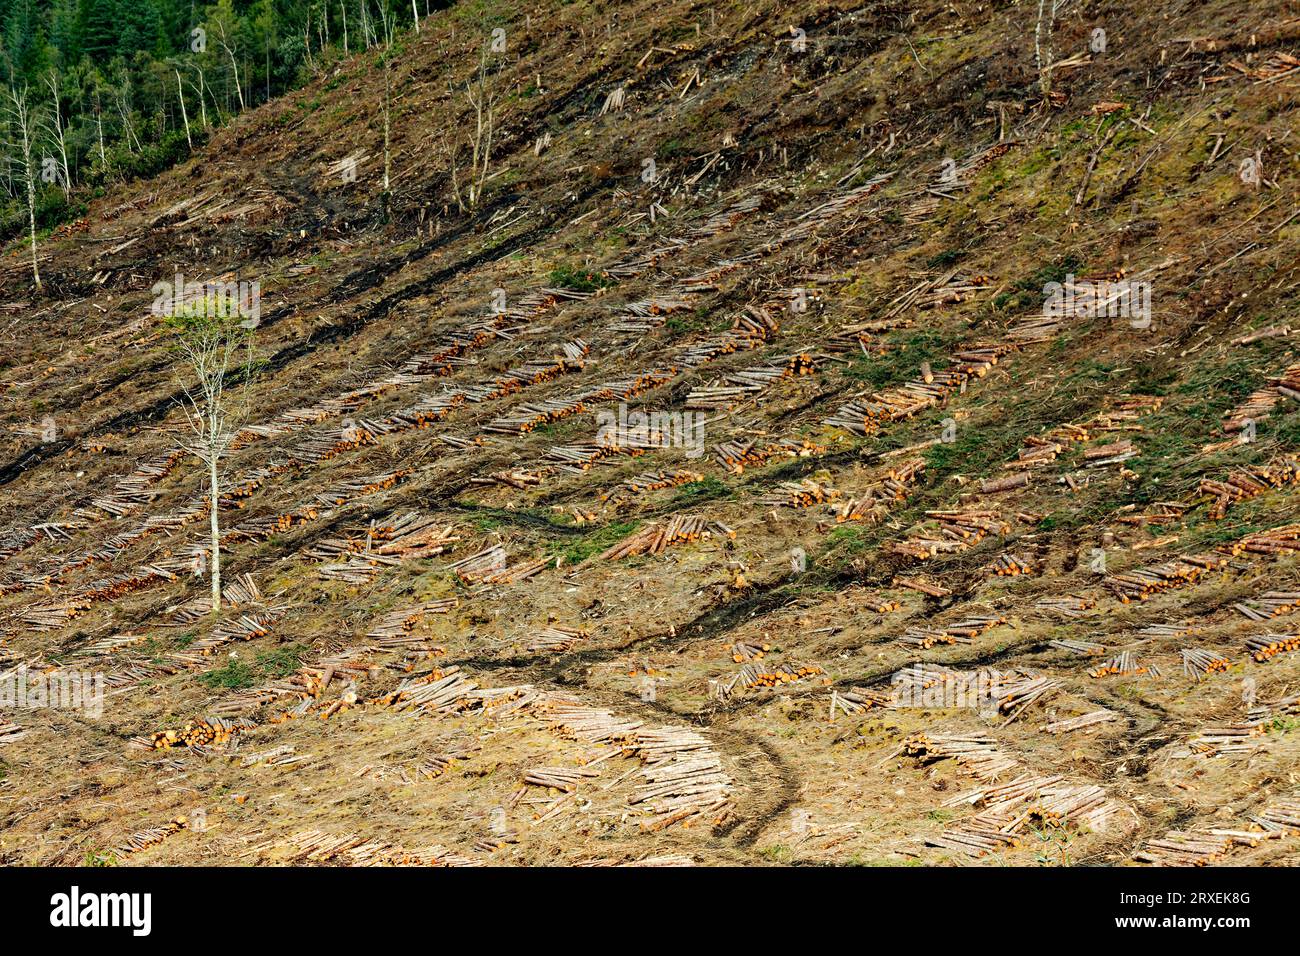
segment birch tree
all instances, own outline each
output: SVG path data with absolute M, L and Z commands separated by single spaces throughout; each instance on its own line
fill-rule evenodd
M 469 207 L 474 208 L 479 201 L 488 176 L 493 138 L 495 109 L 497 98 L 489 83 L 487 67 L 487 47 L 482 52 L 477 77 L 466 84 L 466 97 L 474 116 L 474 125 L 471 142 L 471 165 L 467 189 Z M 453 156 L 452 173 L 453 192 L 458 205 L 463 212 L 465 204 L 461 199 L 458 170 Z
M 205 287 L 202 301 L 191 299 L 173 304 L 168 322 L 175 333 L 177 348 L 189 375 L 182 388 L 185 397 L 181 405 L 192 434 L 185 446 L 205 465 L 209 504 L 209 561 L 212 613 L 217 616 L 221 607 L 220 500 L 222 484 L 220 464 L 238 431 L 239 397 L 232 393 L 233 379 L 240 376 L 246 383 L 251 366 L 252 332 L 229 307 L 218 286 L 215 299 Z
M 19 184 L 25 195 L 29 221 L 29 231 L 32 269 L 35 287 L 39 290 L 42 286 L 38 265 L 36 227 L 36 197 L 39 172 L 34 154 L 34 143 L 36 132 L 36 124 L 29 103 L 27 89 L 9 86 L 5 113 L 10 125 L 13 142 L 13 159 Z
M 60 184 L 66 196 L 71 192 L 71 172 L 68 157 L 67 138 L 62 116 L 62 101 L 60 80 L 57 71 L 52 70 L 47 74 L 46 81 L 51 93 L 52 102 L 46 134 L 57 150 L 60 176 Z

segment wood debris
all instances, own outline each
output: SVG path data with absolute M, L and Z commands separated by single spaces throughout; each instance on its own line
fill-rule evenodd
M 597 560 L 616 560 L 643 554 L 658 555 L 672 545 L 700 540 L 707 537 L 712 533 L 720 533 L 729 538 L 734 537 L 734 531 L 717 522 L 711 522 L 698 515 L 675 515 L 664 524 L 652 524 L 634 533 L 600 554 Z
M 1251 621 L 1263 621 L 1300 610 L 1300 591 L 1268 591 L 1255 598 L 1233 604 L 1234 609 Z
M 525 648 L 528 652 L 541 652 L 556 653 L 570 650 L 577 643 L 588 638 L 590 634 L 584 629 L 564 627 L 549 626 L 540 629 L 533 633 L 529 638 Z
M 1044 729 L 1048 734 L 1058 735 L 1117 720 L 1119 716 L 1113 712 L 1103 708 L 1098 710 L 1070 718 L 1053 721 L 1045 725 Z

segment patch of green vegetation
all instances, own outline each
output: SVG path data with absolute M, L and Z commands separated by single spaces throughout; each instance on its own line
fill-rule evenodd
M 298 670 L 302 663 L 302 659 L 306 649 L 302 644 L 292 643 L 258 653 L 256 657 L 256 665 L 268 676 L 274 678 L 286 677 Z
M 957 472 L 979 475 L 989 472 L 997 461 L 1007 458 L 1019 447 L 1024 434 L 1023 425 L 1014 421 L 1007 425 L 990 423 L 979 426 L 968 425 L 956 428 L 952 441 L 942 442 L 925 450 L 927 478 L 935 482 Z
M 950 249 L 939 253 L 931 257 L 927 261 L 927 266 L 931 268 L 947 268 L 956 264 L 963 256 L 962 250 Z
M 934 330 L 918 330 L 896 345 L 891 344 L 890 351 L 880 356 L 859 356 L 844 369 L 844 374 L 874 388 L 880 388 L 899 383 L 915 375 L 923 362 L 936 363 L 946 355 L 949 343 L 942 334 Z
M 1065 281 L 1066 276 L 1072 274 L 1078 275 L 1084 269 L 1084 263 L 1075 256 L 1067 255 L 1056 262 L 1042 266 L 1029 276 L 1015 283 L 1013 291 L 1003 292 L 993 299 L 993 309 L 997 312 L 1021 312 L 1034 307 L 1041 306 L 1044 296 L 1044 288 L 1048 283 Z
M 635 531 L 640 525 L 639 519 L 630 521 L 612 523 L 593 530 L 575 541 L 551 543 L 552 555 L 561 558 L 563 565 L 576 565 L 605 550 Z
M 762 855 L 772 862 L 780 864 L 788 864 L 794 857 L 793 851 L 789 847 L 779 844 L 766 847 L 761 850 Z
M 709 475 L 700 480 L 687 483 L 678 488 L 671 501 L 671 507 L 693 506 L 708 501 L 734 496 L 734 491 L 716 476 Z
M 258 674 L 249 664 L 241 660 L 236 659 L 231 661 L 223 667 L 199 675 L 199 681 L 211 689 L 242 689 L 252 686 L 256 683 Z
M 1293 450 L 1300 446 L 1300 410 L 1292 409 L 1263 423 L 1259 430 L 1261 434 L 1266 436 L 1270 434 L 1288 450 Z
M 112 867 L 118 865 L 118 860 L 115 854 L 110 851 L 88 851 L 83 859 L 83 866 L 90 867 Z
M 563 264 L 551 270 L 548 276 L 548 284 L 553 287 L 560 288 L 581 292 L 594 292 L 611 285 L 612 281 L 597 271 L 586 268 Z
M 675 335 L 682 335 L 694 332 L 706 331 L 708 327 L 706 316 L 702 310 L 688 315 L 679 315 L 671 316 L 664 322 L 664 329 Z

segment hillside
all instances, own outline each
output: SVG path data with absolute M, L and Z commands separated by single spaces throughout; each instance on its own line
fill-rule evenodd
M 12 864 L 743 864 L 998 865 L 1300 864 L 1300 319 L 1299 9 L 1292 2 L 1062 3 L 1046 31 L 1036 3 L 470 3 L 434 12 L 392 44 L 344 59 L 303 89 L 236 116 L 189 159 L 155 178 L 114 188 L 39 243 L 39 289 L 23 240 L 7 248 L 0 284 L 0 670 L 43 676 L 104 674 L 103 710 L 0 705 L 0 861 Z M 222 607 L 215 621 L 195 561 L 207 543 L 206 469 L 186 447 L 185 367 L 151 305 L 177 274 L 185 281 L 258 282 L 261 300 L 234 448 L 222 461 Z M 470 201 L 477 95 L 494 106 L 482 193 Z

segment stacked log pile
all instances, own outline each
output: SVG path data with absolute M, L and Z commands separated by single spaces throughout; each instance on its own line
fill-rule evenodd
M 1243 554 L 1253 554 L 1274 556 L 1300 552 L 1300 524 L 1292 524 L 1265 531 L 1248 534 L 1227 548 L 1226 552 L 1233 557 Z
M 1070 718 L 1053 721 L 1045 725 L 1044 729 L 1048 734 L 1057 735 L 1072 732 L 1089 727 L 1111 722 L 1118 719 L 1118 715 L 1104 708 Z
M 1015 460 L 1002 464 L 1003 469 L 1026 472 L 1042 468 L 1051 463 L 1073 443 L 1086 442 L 1091 436 L 1086 426 L 1072 425 L 1060 425 L 1041 436 L 1032 436 L 1026 439 Z
M 653 330 L 663 325 L 669 315 L 692 308 L 692 303 L 687 299 L 669 296 L 657 296 L 649 299 L 630 302 L 623 305 L 616 318 L 608 327 L 610 331 L 642 334 Z
M 981 807 L 981 812 L 975 816 L 945 829 L 941 834 L 925 837 L 926 844 L 978 857 L 1003 849 L 1010 849 L 1020 845 L 1019 834 L 1031 823 L 1046 827 L 1100 828 L 1119 807 L 1107 798 L 1106 791 L 1094 784 L 1073 784 L 1058 775 L 1040 776 L 1025 773 L 1008 782 L 961 794 L 945 802 L 945 808 L 967 804 Z
M 1189 637 L 1200 633 L 1204 630 L 1202 626 L 1193 622 L 1184 622 L 1176 624 L 1154 624 L 1145 626 L 1138 631 L 1139 636 L 1150 639 L 1164 639 Z
M 456 607 L 458 602 L 453 598 L 427 602 L 395 609 L 386 614 L 372 625 L 365 635 L 367 640 L 376 641 L 389 640 L 410 632 L 430 614 L 447 614 Z
M 1234 609 L 1250 620 L 1257 622 L 1292 613 L 1300 608 L 1300 591 L 1268 591 L 1255 598 L 1233 604 Z
M 563 375 L 581 371 L 585 366 L 590 346 L 584 339 L 579 338 L 561 345 L 560 354 L 550 359 L 532 361 L 520 367 L 508 370 L 499 376 L 490 392 L 484 397 L 488 400 L 503 397 L 531 386 L 551 381 Z
M 617 717 L 609 712 L 578 705 L 564 698 L 552 697 L 540 701 L 535 710 L 560 735 L 594 743 L 620 745 L 642 762 L 636 772 L 643 782 L 635 787 L 629 801 L 631 807 L 645 809 L 648 816 L 640 825 L 647 830 L 659 830 L 674 824 L 705 820 L 717 825 L 728 814 L 732 781 L 705 737 L 694 730 L 672 727 L 647 727 L 640 721 Z
M 722 686 L 723 694 L 727 696 L 733 695 L 739 690 L 752 690 L 762 688 L 773 688 L 807 679 L 825 673 L 819 666 L 810 664 L 784 663 L 767 668 L 751 662 L 746 664 Z
M 914 590 L 933 598 L 941 598 L 951 596 L 953 592 L 945 587 L 916 578 L 897 576 L 893 582 L 896 586 Z
M 992 685 L 992 694 L 996 698 L 998 711 L 1007 717 L 1005 724 L 1009 724 L 1019 718 L 1029 707 L 1057 691 L 1063 686 L 1062 681 L 1023 671 L 1017 673 L 1000 675 L 1000 679 Z
M 1146 675 L 1160 677 L 1160 670 L 1153 664 L 1141 662 L 1132 651 L 1124 651 L 1111 658 L 1103 664 L 1089 671 L 1091 677 L 1098 678 L 1117 675 L 1122 676 L 1141 676 Z
M 1182 557 L 1160 564 L 1106 577 L 1104 583 L 1125 605 L 1135 599 L 1141 601 L 1161 592 L 1197 583 L 1208 571 L 1221 570 L 1227 565 L 1228 559 L 1224 555 L 1210 554 Z
M 1256 739 L 1268 733 L 1270 723 L 1265 719 L 1253 719 L 1242 722 L 1218 727 L 1206 727 L 1187 741 L 1187 756 L 1194 755 L 1208 758 L 1232 754 L 1252 753 L 1259 745 Z
M 900 752 L 926 763 L 944 759 L 953 759 L 965 770 L 982 780 L 993 780 L 1018 766 L 1017 761 L 1001 751 L 991 737 L 984 733 L 960 734 L 917 732 L 907 737 L 903 743 Z
M 113 853 L 120 857 L 129 856 L 159 844 L 172 835 L 188 827 L 188 822 L 185 817 L 179 816 L 162 825 L 146 829 L 132 834 L 125 839 L 123 843 L 114 848 Z
M 129 475 L 117 481 L 109 494 L 93 497 L 87 505 L 74 510 L 73 515 L 92 520 L 100 520 L 106 515 L 111 518 L 119 518 L 151 502 L 159 494 L 151 487 L 168 475 L 185 455 L 184 449 L 175 448 L 147 460 Z
M 931 510 L 925 512 L 926 517 L 937 523 L 936 533 L 925 532 L 915 537 L 890 543 L 889 547 L 891 551 L 921 560 L 928 560 L 942 553 L 956 553 L 973 547 L 989 534 L 1002 535 L 1010 532 L 1011 526 L 994 511 L 955 511 Z
M 1289 366 L 1277 377 L 1269 380 L 1268 384 L 1252 393 L 1242 404 L 1225 416 L 1223 431 L 1227 434 L 1237 434 L 1254 425 L 1271 417 L 1280 399 L 1286 397 L 1300 401 L 1300 361 Z
M 678 823 L 687 825 L 698 818 L 716 826 L 723 822 L 729 811 L 732 780 L 723 768 L 721 759 L 712 749 L 707 739 L 697 732 L 686 728 L 660 727 L 637 730 L 636 754 L 644 762 L 637 775 L 643 780 L 634 790 L 629 800 L 632 807 L 644 806 L 650 816 L 640 824 L 643 830 L 657 831 Z
M 1291 455 L 1265 466 L 1249 466 L 1232 472 L 1222 481 L 1207 478 L 1203 478 L 1198 487 L 1198 495 L 1213 499 L 1208 513 L 1213 520 L 1222 519 L 1231 506 L 1258 496 L 1270 490 L 1300 483 L 1300 456 Z
M 524 435 L 543 425 L 549 424 L 586 411 L 589 398 L 587 393 L 570 399 L 558 398 L 549 399 L 539 403 L 524 403 L 508 414 L 492 420 L 484 426 L 484 431 L 512 435 Z
M 1186 648 L 1180 652 L 1184 674 L 1198 679 L 1216 673 L 1222 673 L 1227 671 L 1231 664 L 1229 659 L 1217 653 L 1200 648 Z
M 236 734 L 256 728 L 257 724 L 249 718 L 228 719 L 214 716 L 189 721 L 181 730 L 169 730 L 157 732 L 145 740 L 146 749 L 161 750 L 178 746 L 219 748 L 227 745 Z
M 1105 645 L 1099 643 L 1074 639 L 1058 639 L 1048 642 L 1052 646 L 1082 656 L 1092 656 L 1102 654 L 1106 649 Z
M 1081 617 L 1097 606 L 1096 600 L 1089 597 L 1078 595 L 1066 595 L 1062 596 L 1051 596 L 1043 598 L 1036 602 L 1034 606 L 1036 610 L 1066 617 Z
M 1292 652 L 1300 648 L 1300 634 L 1284 635 L 1266 633 L 1248 638 L 1246 645 L 1247 650 L 1255 661 L 1262 663 L 1268 661 L 1279 654 Z
M 729 651 L 733 662 L 742 663 L 762 659 L 771 648 L 768 644 L 757 645 L 742 641 L 738 641 L 733 644 L 726 645 L 725 649 Z
M 382 706 L 389 706 L 400 711 L 419 709 L 427 712 L 448 713 L 471 709 L 478 701 L 472 694 L 478 687 L 477 683 L 465 677 L 456 665 L 444 669 L 434 669 L 427 674 L 406 679 L 394 690 L 376 701 Z
M 848 499 L 835 507 L 836 523 L 863 520 L 874 523 L 883 519 L 888 510 L 888 503 L 905 501 L 910 486 L 918 480 L 924 471 L 924 459 L 917 458 L 909 460 L 889 470 L 879 482 L 873 485 L 862 495 Z
M 711 522 L 699 515 L 675 515 L 664 524 L 652 524 L 634 533 L 597 556 L 597 560 L 620 560 L 627 557 L 645 554 L 656 555 L 677 544 L 697 541 L 718 533 L 730 538 L 734 537 L 735 532 L 718 522 Z
M 243 607 L 260 602 L 263 597 L 252 575 L 246 573 L 237 576 L 222 588 L 222 598 L 223 606 L 233 608 Z M 211 596 L 204 594 L 196 597 L 182 604 L 166 609 L 170 619 L 162 626 L 187 626 L 202 620 L 211 614 L 212 606 Z
M 625 447 L 609 443 L 600 444 L 555 446 L 547 450 L 542 461 L 553 465 L 560 470 L 575 474 L 583 474 L 599 463 L 618 456 L 638 456 L 646 454 L 644 448 Z
M 727 374 L 708 384 L 693 388 L 685 400 L 685 408 L 692 410 L 730 410 L 743 401 L 756 396 L 785 378 L 814 374 L 816 370 L 815 358 L 810 352 L 798 352 L 787 357 L 775 359 L 771 362 Z
M 525 785 L 537 786 L 565 793 L 573 793 L 579 784 L 586 780 L 599 776 L 600 771 L 586 767 L 539 767 L 526 771 L 523 780 Z
M 864 437 L 875 432 L 884 424 L 911 417 L 931 407 L 943 404 L 953 393 L 964 392 L 969 381 L 984 377 L 1011 348 L 1001 345 L 979 345 L 955 351 L 950 357 L 951 368 L 942 372 L 933 372 L 894 388 L 852 400 L 823 422 L 828 426 L 839 427 Z
M 819 445 L 806 439 L 791 439 L 787 438 L 770 445 L 760 446 L 753 440 L 724 442 L 714 447 L 713 452 L 716 461 L 734 474 L 740 474 L 748 467 L 756 467 L 765 464 L 773 458 L 800 458 L 824 454 L 827 446 Z
M 1138 456 L 1140 450 L 1130 439 L 1121 440 L 1091 447 L 1085 450 L 1083 456 L 1085 466 L 1090 468 L 1103 467 L 1124 462 Z
M 222 534 L 221 543 L 226 546 L 242 543 L 254 543 L 264 541 L 277 534 L 284 534 L 296 526 L 315 520 L 319 515 L 318 508 L 307 506 L 291 513 L 252 519 L 242 522 Z
M 704 476 L 700 473 L 684 469 L 674 469 L 643 473 L 624 480 L 618 488 L 602 493 L 599 497 L 601 501 L 615 503 L 629 500 L 634 497 L 656 491 L 701 481 Z
M 851 687 L 846 690 L 831 689 L 829 712 L 830 719 L 835 720 L 837 710 L 851 717 L 856 716 L 876 708 L 885 709 L 893 706 L 893 700 L 889 695 L 861 687 Z
M 1267 841 L 1289 839 L 1300 836 L 1300 800 L 1287 796 L 1271 800 L 1257 812 L 1249 816 L 1246 825 L 1240 828 L 1211 827 L 1193 831 L 1173 830 L 1160 839 L 1153 840 L 1133 856 L 1136 861 L 1155 866 L 1204 866 L 1219 863 L 1236 847 L 1255 848 Z
M 575 628 L 549 626 L 540 629 L 530 636 L 524 649 L 530 652 L 539 652 L 556 653 L 569 650 L 577 643 L 588 638 L 589 634 L 586 630 Z
M 344 560 L 323 564 L 319 570 L 321 576 L 357 583 L 369 581 L 382 567 L 395 565 L 404 560 L 427 558 L 445 553 L 462 539 L 451 525 L 441 525 L 435 517 L 409 512 L 398 516 L 385 524 L 373 523 L 366 527 L 354 530 L 345 537 L 323 539 L 305 552 L 307 557 L 328 562 L 341 556 Z
M 902 606 L 900 602 L 895 599 L 873 594 L 865 594 L 854 598 L 856 602 L 877 614 L 885 614 L 899 610 Z
M 785 228 L 774 238 L 763 244 L 762 251 L 767 255 L 789 244 L 802 241 L 818 234 L 819 230 L 876 194 L 896 174 L 891 171 L 872 177 L 861 185 L 839 193 L 796 217 L 792 224 Z
M 327 507 L 337 507 L 359 498 L 390 488 L 410 475 L 410 469 L 399 469 L 394 471 L 341 482 L 314 496 L 316 501 Z
M 198 638 L 181 650 L 168 653 L 165 659 L 185 667 L 203 666 L 216 650 L 235 640 L 248 641 L 269 635 L 288 607 L 281 605 L 268 607 L 253 613 L 242 614 L 238 619 L 225 619 L 208 635 Z
M 332 864 L 369 867 L 384 866 L 416 866 L 471 867 L 481 866 L 482 862 L 456 854 L 441 846 L 436 846 L 418 850 L 404 850 L 385 840 L 364 838 L 354 834 L 330 835 L 318 830 L 308 830 L 291 838 L 285 843 L 274 841 L 252 848 L 250 856 L 259 857 L 271 850 L 287 846 L 291 853 L 286 862 L 296 865 L 316 864 L 321 865 Z
M 830 503 L 841 497 L 841 492 L 813 479 L 805 479 L 797 482 L 790 481 L 778 483 L 776 490 L 762 499 L 763 504 L 776 507 L 805 508 L 824 503 Z
M 991 576 L 1009 576 L 1032 575 L 1037 573 L 1036 569 L 1031 560 L 1023 555 L 1003 554 L 986 568 L 986 572 Z

